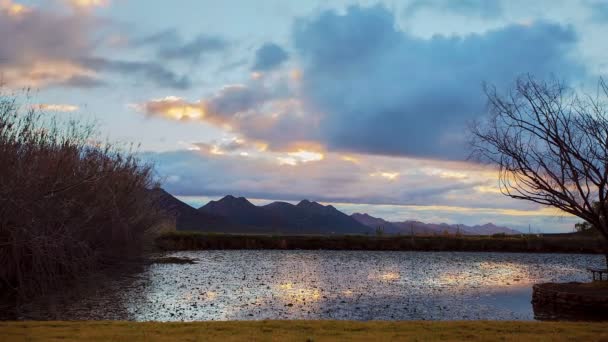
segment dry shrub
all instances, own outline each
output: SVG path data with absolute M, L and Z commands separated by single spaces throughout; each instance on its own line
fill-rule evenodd
M 143 234 L 163 219 L 148 191 L 154 184 L 151 167 L 137 159 L 130 150 L 124 151 L 107 144 L 93 144 L 94 131 L 91 127 L 73 122 L 58 122 L 34 110 L 24 110 L 18 104 L 15 97 L 0 96 L 0 292 L 13 294 L 20 298 L 40 293 L 101 266 L 112 264 L 139 253 Z

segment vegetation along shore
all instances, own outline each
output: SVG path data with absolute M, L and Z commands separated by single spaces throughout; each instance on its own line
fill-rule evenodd
M 180 231 L 164 233 L 155 239 L 156 246 L 162 250 L 233 249 L 303 249 L 314 250 L 319 249 L 342 250 L 432 251 L 472 251 L 505 252 L 560 253 L 585 253 L 600 254 L 604 252 L 605 242 L 596 238 L 573 234 L 569 235 L 532 235 L 510 236 L 503 235 L 485 236 L 376 236 L 348 235 L 336 236 L 306 235 L 302 236 L 222 234 Z

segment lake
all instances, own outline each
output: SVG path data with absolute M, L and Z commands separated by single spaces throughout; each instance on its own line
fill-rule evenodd
M 297 250 L 213 250 L 169 253 L 165 256 L 197 258 L 196 264 L 153 264 L 146 267 L 142 272 L 97 288 L 81 298 L 53 302 L 47 318 L 60 319 L 117 319 L 167 321 L 281 319 L 413 320 L 466 320 L 470 319 L 509 320 L 534 320 L 531 302 L 532 284 L 542 282 L 588 281 L 590 277 L 585 268 L 590 266 L 601 267 L 605 257 L 598 255 L 444 252 L 303 251 Z

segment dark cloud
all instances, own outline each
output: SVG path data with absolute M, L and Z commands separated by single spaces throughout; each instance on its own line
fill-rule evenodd
M 134 40 L 132 46 L 136 47 L 149 46 L 154 46 L 157 50 L 158 56 L 163 59 L 174 60 L 186 60 L 194 63 L 198 63 L 203 55 L 221 52 L 226 50 L 230 45 L 228 41 L 222 37 L 213 35 L 201 34 L 189 41 L 184 41 L 178 32 L 174 29 L 168 29 L 151 35 Z
M 0 47 L 0 73 L 4 84 L 8 86 L 32 86 L 36 87 L 50 85 L 79 86 L 85 83 L 89 86 L 97 82 L 92 75 L 78 65 L 74 60 L 81 56 L 88 56 L 95 46 L 90 37 L 100 24 L 95 18 L 47 11 L 36 8 L 23 7 L 22 11 L 18 13 L 11 12 L 9 8 L 4 7 L 0 2 L 0 36 L 2 40 Z
M 231 117 L 241 112 L 247 111 L 255 109 L 266 101 L 270 99 L 271 95 L 266 88 L 261 86 L 255 87 L 243 85 L 226 86 L 222 89 L 213 97 L 208 102 L 208 109 L 210 112 L 223 117 Z
M 288 54 L 283 48 L 276 44 L 272 43 L 266 43 L 259 48 L 256 52 L 255 60 L 251 70 L 260 71 L 266 71 L 271 70 L 279 66 L 288 59 Z
M 96 27 L 96 22 L 93 18 L 71 15 L 67 15 L 43 11 L 33 8 L 19 15 L 11 15 L 11 11 L 3 10 L 0 6 L 0 33 L 2 40 L 0 47 L 0 64 L 21 64 L 33 62 L 43 58 L 47 60 L 68 60 L 78 56 L 88 54 L 94 46 L 89 37 Z
M 198 62 L 203 54 L 218 52 L 225 50 L 227 48 L 228 44 L 223 38 L 205 35 L 200 35 L 194 39 L 180 46 L 167 47 L 159 49 L 159 56 L 168 59 L 185 59 L 194 62 Z
M 9 86 L 27 86 L 40 87 L 52 85 L 67 87 L 89 88 L 104 85 L 103 71 L 128 76 L 136 76 L 164 87 L 182 89 L 190 87 L 192 81 L 186 76 L 180 76 L 157 62 L 139 61 L 111 60 L 96 55 L 96 50 L 104 40 L 98 29 L 104 27 L 104 22 L 92 15 L 80 13 L 63 13 L 34 7 L 25 9 L 20 13 L 16 14 L 4 9 L 0 5 L 0 35 L 2 39 L 0 46 L 0 74 L 7 76 L 2 79 Z M 149 38 L 152 40 L 161 39 L 160 37 Z M 165 34 L 162 39 L 168 39 Z
M 81 76 L 75 75 L 77 76 L 73 76 L 62 82 L 59 82 L 58 84 L 66 87 L 83 88 L 93 88 L 107 85 L 107 83 L 97 78 L 85 76 Z
M 143 37 L 132 39 L 130 45 L 134 47 L 140 47 L 144 46 L 153 45 L 167 46 L 181 40 L 181 38 L 175 29 L 167 29 Z
M 297 21 L 293 33 L 296 54 L 302 62 L 301 90 L 303 99 L 311 111 L 324 113 L 319 133 L 323 142 L 333 149 L 379 154 L 420 156 L 446 158 L 463 158 L 465 154 L 465 127 L 467 122 L 484 113 L 486 99 L 482 91 L 482 83 L 486 81 L 503 88 L 511 84 L 515 78 L 524 73 L 531 73 L 540 79 L 554 74 L 566 81 L 581 77 L 585 72 L 584 68 L 569 57 L 578 42 L 573 28 L 545 22 L 537 22 L 527 26 L 513 25 L 479 34 L 463 36 L 435 36 L 429 39 L 419 38 L 398 30 L 393 13 L 381 6 L 365 8 L 355 6 L 347 9 L 344 15 L 329 10 L 316 16 Z
M 483 18 L 495 18 L 500 17 L 503 13 L 502 0 L 414 0 L 406 7 L 404 12 L 406 16 L 412 16 L 421 10 L 427 9 L 454 13 L 469 16 L 473 15 L 482 17 Z
M 154 82 L 159 86 L 164 87 L 178 89 L 188 89 L 191 85 L 191 80 L 186 76 L 181 76 L 166 68 L 160 64 L 155 62 L 127 61 L 106 59 L 104 58 L 93 57 L 80 60 L 82 64 L 87 67 L 97 71 L 105 71 L 123 74 L 135 75 Z

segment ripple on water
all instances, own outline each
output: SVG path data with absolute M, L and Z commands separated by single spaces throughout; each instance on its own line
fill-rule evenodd
M 407 320 L 411 319 L 442 320 L 465 319 L 532 320 L 531 285 L 538 282 L 557 281 L 587 281 L 589 277 L 584 270 L 589 266 L 602 266 L 602 256 L 586 255 L 440 252 L 303 251 L 231 250 L 227 251 L 199 251 L 170 253 L 169 256 L 196 258 L 197 264 L 153 264 L 145 271 L 135 285 L 120 289 L 117 294 L 125 313 L 123 319 L 171 321 L 211 320 L 285 319 Z M 104 306 L 88 307 L 104 319 Z

